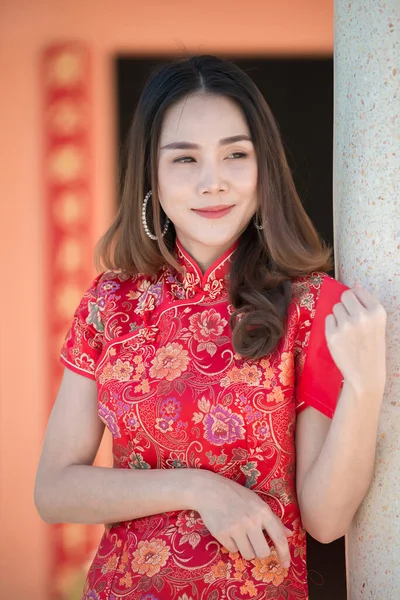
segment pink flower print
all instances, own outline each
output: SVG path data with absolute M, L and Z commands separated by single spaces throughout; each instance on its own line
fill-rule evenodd
M 181 410 L 181 404 L 174 397 L 170 397 L 165 399 L 161 402 L 160 408 L 160 412 L 162 416 L 167 420 L 171 419 L 175 421 L 179 418 Z
M 187 368 L 189 361 L 188 353 L 180 344 L 173 342 L 157 350 L 155 357 L 152 362 L 152 366 L 150 370 L 150 376 L 161 379 L 164 378 L 170 382 L 180 376 Z
M 112 281 L 104 281 L 100 284 L 99 291 L 99 296 L 107 296 L 114 293 L 115 292 L 120 288 L 120 284 L 116 282 Z
M 253 424 L 253 432 L 256 437 L 260 440 L 263 441 L 268 437 L 270 436 L 270 428 L 266 420 L 262 420 L 257 422 Z
M 276 587 L 280 586 L 284 580 L 288 575 L 288 570 L 282 565 L 275 549 L 271 549 L 271 552 L 269 556 L 261 559 L 256 558 L 251 562 L 255 565 L 252 571 L 253 578 L 258 581 L 262 581 L 266 583 L 271 583 Z
M 155 428 L 162 432 L 163 433 L 170 432 L 174 431 L 172 426 L 174 422 L 172 419 L 167 420 L 163 418 L 156 418 L 156 423 Z
M 139 423 L 136 418 L 134 414 L 130 413 L 128 413 L 124 415 L 123 420 L 128 430 L 134 431 L 139 427 Z
M 294 363 L 291 353 L 283 352 L 281 356 L 281 362 L 278 369 L 282 372 L 279 375 L 279 379 L 284 386 L 292 386 L 294 383 Z
M 251 385 L 260 385 L 262 375 L 260 371 L 258 369 L 256 365 L 250 365 L 246 363 L 241 370 L 242 373 L 246 382 L 247 383 Z
M 231 383 L 238 383 L 242 382 L 242 373 L 240 369 L 238 367 L 234 366 L 228 371 L 226 375 L 226 379 Z
M 133 554 L 132 567 L 133 572 L 145 575 L 150 578 L 157 574 L 166 564 L 170 554 L 170 548 L 164 540 L 155 538 L 154 537 L 150 540 L 145 540 L 139 541 L 137 548 Z
M 191 510 L 187 512 L 180 513 L 177 519 L 176 524 L 178 528 L 178 532 L 181 534 L 189 534 L 194 532 L 203 530 L 205 526 L 203 521 L 200 516 L 196 511 Z
M 108 361 L 103 368 L 99 376 L 99 381 L 102 386 L 105 382 L 109 380 L 114 378 L 114 368 L 111 362 L 109 361 Z
M 233 413 L 229 408 L 220 405 L 218 405 L 211 408 L 211 411 L 204 417 L 203 421 L 205 428 L 205 438 L 213 444 L 219 446 L 221 446 L 227 443 L 230 444 L 239 439 L 244 439 L 244 421 L 242 415 Z
M 106 425 L 110 431 L 113 437 L 121 437 L 121 433 L 117 421 L 116 416 L 114 412 L 109 410 L 107 406 L 103 404 L 99 403 L 98 414 L 100 418 Z
M 115 366 L 114 364 L 114 369 L 115 377 L 120 381 L 129 381 L 130 378 L 133 372 L 133 366 L 130 365 L 129 361 L 122 361 L 121 359 L 117 359 Z
M 260 417 L 262 413 L 258 412 L 260 411 L 254 411 L 253 407 L 249 405 L 247 405 L 246 407 L 245 405 L 246 420 L 247 424 L 252 422 Z
M 182 536 L 179 545 L 186 543 L 189 543 L 193 550 L 200 543 L 201 539 L 200 533 L 207 531 L 203 521 L 200 516 L 196 511 L 191 510 L 180 514 L 177 519 L 176 524 L 178 528 L 178 533 Z
M 116 403 L 116 414 L 117 416 L 121 416 L 123 415 L 129 410 L 130 406 L 129 404 L 120 399 L 118 399 Z
M 89 355 L 84 353 L 84 354 L 79 355 L 81 356 L 76 359 L 76 362 L 77 366 L 86 371 L 93 372 L 95 367 L 95 365 L 94 361 Z
M 215 309 L 209 309 L 191 316 L 189 330 L 193 332 L 195 340 L 202 342 L 207 342 L 215 340 L 221 335 L 228 322 L 219 315 Z

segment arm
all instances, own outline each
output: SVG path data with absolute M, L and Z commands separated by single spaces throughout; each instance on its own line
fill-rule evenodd
M 297 464 L 297 490 L 300 508 L 304 525 L 313 537 L 323 542 L 329 542 L 346 533 L 353 517 L 369 487 L 373 471 L 379 416 L 384 390 L 386 374 L 385 365 L 385 338 L 386 314 L 382 306 L 365 289 L 355 287 L 342 293 L 341 302 L 333 306 L 333 313 L 326 318 L 326 338 L 333 359 L 344 376 L 344 383 L 332 421 L 312 408 L 308 408 L 298 416 L 296 440 Z
M 92 466 L 104 432 L 104 425 L 97 415 L 97 389 L 94 381 L 66 369 L 56 401 L 49 420 L 36 477 L 34 497 L 37 509 L 43 520 L 49 523 L 68 522 L 93 524 L 118 522 L 169 511 L 194 508 L 195 484 L 213 475 L 210 471 L 196 469 L 136 470 L 117 469 Z
M 92 467 L 105 428 L 97 413 L 97 393 L 94 381 L 66 369 L 59 393 L 49 421 L 36 479 L 35 494 L 35 503 L 41 517 L 48 523 L 69 522 L 90 524 L 119 522 L 176 510 L 194 509 L 199 512 L 211 534 L 231 552 L 240 551 L 245 559 L 268 556 L 270 551 L 263 532 L 264 527 L 273 541 L 285 568 L 291 563 L 287 537 L 288 532 L 279 519 L 255 492 L 206 469 L 170 469 L 138 470 Z
M 376 441 L 381 393 L 367 390 L 363 393 L 358 393 L 350 384 L 345 382 L 332 422 L 325 416 L 313 408 L 307 408 L 298 416 L 296 439 L 297 463 L 297 493 L 304 527 L 314 538 L 323 543 L 329 543 L 346 533 L 357 510 L 369 488 L 373 471 Z

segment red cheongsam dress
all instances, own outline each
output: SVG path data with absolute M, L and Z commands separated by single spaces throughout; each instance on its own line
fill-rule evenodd
M 107 525 L 86 580 L 82 600 L 204 600 L 243 599 L 307 600 L 306 539 L 297 503 L 295 483 L 295 436 L 296 414 L 310 405 L 332 418 L 341 387 L 342 377 L 331 357 L 325 341 L 325 318 L 346 287 L 324 273 L 318 272 L 293 280 L 293 296 L 288 311 L 284 336 L 272 354 L 256 360 L 244 358 L 232 347 L 229 319 L 234 309 L 227 296 L 228 274 L 237 241 L 203 274 L 177 238 L 175 249 L 177 260 L 186 268 L 183 275 L 168 265 L 155 275 L 128 276 L 118 271 L 107 271 L 97 276 L 81 299 L 61 352 L 61 363 L 75 372 L 96 381 L 98 393 L 98 415 L 112 433 L 114 467 L 120 469 L 208 469 L 248 487 L 261 497 L 294 534 L 290 537 L 291 565 L 288 570 L 282 566 L 274 549 L 267 559 L 244 560 L 239 553 L 230 553 L 207 530 L 198 511 L 180 510 Z

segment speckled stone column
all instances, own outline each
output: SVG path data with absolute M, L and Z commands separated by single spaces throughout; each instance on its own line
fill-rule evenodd
M 400 37 L 400 0 L 335 0 L 335 136 L 334 151 L 334 214 L 336 273 L 338 279 L 350 286 L 356 281 L 374 293 L 388 311 L 387 345 L 388 351 L 388 377 L 378 434 L 375 472 L 370 490 L 355 518 L 346 540 L 348 591 L 348 600 L 400 600 L 400 184 L 400 114 L 400 75 L 399 71 Z

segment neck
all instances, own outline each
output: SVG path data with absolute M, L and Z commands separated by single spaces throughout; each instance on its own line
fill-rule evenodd
M 197 264 L 203 275 L 204 275 L 209 268 L 234 244 L 235 240 L 232 240 L 222 246 L 212 247 L 192 243 L 188 240 L 182 240 L 178 238 L 181 246 L 191 257 Z

